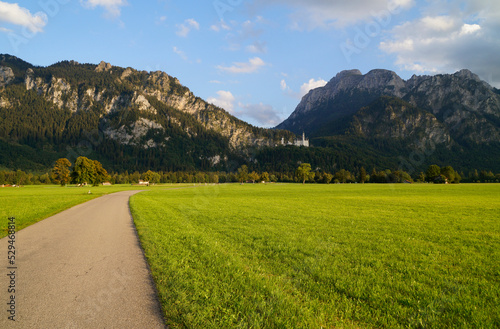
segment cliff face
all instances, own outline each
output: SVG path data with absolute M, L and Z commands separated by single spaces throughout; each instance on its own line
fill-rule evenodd
M 194 158 L 193 168 L 207 159 L 217 159 L 217 163 L 232 157 L 246 157 L 252 148 L 276 145 L 282 138 L 291 139 L 294 135 L 287 131 L 278 131 L 254 127 L 230 115 L 224 110 L 206 102 L 195 95 L 177 79 L 163 72 L 149 72 L 119 67 L 103 62 L 97 65 L 65 61 L 46 67 L 37 67 L 9 55 L 0 55 L 0 111 L 12 118 L 0 125 L 0 137 L 8 141 L 26 140 L 33 144 L 39 143 L 46 144 L 77 143 L 91 132 L 100 134 L 100 147 L 112 143 L 113 150 L 122 153 L 131 151 L 122 149 L 126 147 L 148 150 L 148 157 L 158 157 L 162 154 L 183 154 L 184 160 L 175 159 L 182 168 L 184 162 Z M 42 125 L 47 117 L 56 113 L 62 119 L 49 128 Z M 38 105 L 28 106 L 27 98 Z M 13 116 L 12 110 L 18 111 L 19 116 Z
M 355 114 L 350 124 L 348 132 L 355 135 L 367 138 L 384 139 L 392 139 L 407 140 L 415 146 L 443 144 L 447 144 L 451 142 L 451 137 L 446 126 L 442 123 L 432 114 L 418 108 L 397 98 L 393 97 L 383 96 L 369 106 L 361 109 Z
M 451 75 L 439 75 L 423 78 L 413 77 L 408 81 L 409 91 L 404 97 L 408 102 L 435 115 L 449 130 L 454 139 L 477 143 L 500 142 L 500 97 L 494 89 L 476 75 L 467 70 L 463 70 Z
M 197 97 L 187 88 L 181 85 L 179 80 L 159 71 L 150 73 L 137 71 L 130 68 L 125 69 L 113 67 L 110 63 L 101 62 L 95 69 L 96 75 L 112 75 L 114 70 L 121 73 L 114 81 L 114 86 L 90 86 L 84 89 L 74 85 L 65 78 L 52 75 L 50 80 L 36 75 L 35 70 L 31 68 L 26 71 L 25 82 L 26 90 L 34 90 L 61 110 L 66 109 L 72 112 L 85 111 L 95 106 L 104 107 L 103 115 L 126 111 L 132 108 L 142 112 L 157 114 L 157 109 L 148 102 L 148 96 L 153 97 L 166 106 L 191 115 L 207 129 L 212 130 L 229 139 L 230 144 L 233 149 L 239 149 L 251 146 L 273 145 L 279 140 L 266 135 L 265 131 L 257 129 L 233 117 L 223 110 Z M 117 87 L 126 87 L 134 93 L 116 91 Z M 119 139 L 125 143 L 130 139 Z M 118 130 L 124 127 L 113 127 Z M 190 127 L 185 127 L 187 133 Z M 115 136 L 111 132 L 108 136 Z
M 290 117 L 276 128 L 289 129 L 297 134 L 303 131 L 313 136 L 324 136 L 342 134 L 347 131 L 368 137 L 393 138 L 412 138 L 417 135 L 442 144 L 452 145 L 454 141 L 478 143 L 500 142 L 500 97 L 497 91 L 468 70 L 463 70 L 451 75 L 414 76 L 406 82 L 390 70 L 373 70 L 363 76 L 358 70 L 342 71 L 323 87 L 312 90 L 305 96 Z M 406 101 L 407 106 L 396 106 L 391 109 L 394 119 L 370 112 L 369 108 L 379 108 L 381 104 L 369 105 L 380 100 L 383 95 Z M 409 105 L 420 114 L 408 116 Z
M 5 86 L 12 82 L 15 78 L 13 71 L 10 67 L 8 67 L 0 66 L 0 88 Z

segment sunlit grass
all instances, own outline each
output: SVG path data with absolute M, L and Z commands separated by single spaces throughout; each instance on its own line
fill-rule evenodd
M 276 185 L 249 184 L 212 186 L 172 191 L 154 191 L 135 195 L 130 201 L 137 228 L 156 283 L 167 322 L 173 328 L 371 328 L 375 327 L 492 328 L 500 325 L 500 185 Z

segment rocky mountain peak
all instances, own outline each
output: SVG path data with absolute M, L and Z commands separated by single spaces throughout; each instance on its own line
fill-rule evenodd
M 361 72 L 356 69 L 352 70 L 345 70 L 338 73 L 335 77 L 331 79 L 325 87 L 326 88 L 333 91 L 334 90 L 336 91 L 343 88 L 351 86 L 355 84 L 363 77 Z
M 356 76 L 361 76 L 362 74 L 360 70 L 356 69 L 351 69 L 353 70 L 344 70 L 336 74 L 335 79 L 339 80 L 349 76 L 358 75 Z
M 338 92 L 355 88 L 366 90 L 384 92 L 393 96 L 402 96 L 401 90 L 405 88 L 405 81 L 398 76 L 395 72 L 381 69 L 376 69 L 369 72 L 364 76 L 359 70 L 355 69 L 356 70 L 348 70 L 342 71 L 335 76 L 325 87 L 330 93 L 337 94 Z M 391 89 L 391 93 L 386 89 Z
M 403 94 L 402 90 L 405 88 L 405 81 L 398 76 L 395 72 L 387 70 L 377 69 L 369 72 L 365 75 L 363 80 L 360 83 L 358 87 L 363 88 L 369 90 L 374 90 L 379 89 L 385 94 L 391 94 L 395 96 L 401 97 Z
M 466 79 L 470 79 L 478 81 L 482 81 L 481 80 L 478 75 L 475 74 L 470 71 L 471 70 L 465 69 L 463 69 L 453 74 L 456 77 Z
M 111 70 L 112 69 L 112 65 L 103 61 L 101 61 L 99 65 L 96 67 L 95 71 L 98 72 L 106 72 Z

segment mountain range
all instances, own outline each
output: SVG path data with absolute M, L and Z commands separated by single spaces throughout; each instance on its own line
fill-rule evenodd
M 500 154 L 500 91 L 490 85 L 468 70 L 462 70 L 453 74 L 440 74 L 432 76 L 414 76 L 405 81 L 392 71 L 376 69 L 364 75 L 358 70 L 349 70 L 340 72 L 323 87 L 312 90 L 305 96 L 290 117 L 275 128 L 289 130 L 297 134 L 304 132 L 312 138 L 312 144 L 318 146 L 327 146 L 342 143 L 347 145 L 362 142 L 362 147 L 371 152 L 379 153 L 381 157 L 393 158 L 397 157 L 397 161 L 409 163 L 412 156 L 419 160 L 412 160 L 414 169 L 422 169 L 422 165 L 428 165 L 432 162 L 455 164 L 462 168 L 478 167 L 499 170 Z
M 164 72 L 149 72 L 119 67 L 103 62 L 97 65 L 65 61 L 46 67 L 35 66 L 11 55 L 0 55 L 0 168 L 42 171 L 50 168 L 58 157 L 67 157 L 71 161 L 82 155 L 101 161 L 108 170 L 124 171 L 149 170 L 176 171 L 180 170 L 233 171 L 243 163 L 256 170 L 277 171 L 293 171 L 300 162 L 310 162 L 315 169 L 332 172 L 341 168 L 355 170 L 361 167 L 385 169 L 401 168 L 411 172 L 421 171 L 430 164 L 452 165 L 459 169 L 482 169 L 500 172 L 500 92 L 466 69 L 450 75 L 415 76 L 405 81 L 392 71 L 374 70 L 364 75 L 359 70 L 341 71 L 323 87 L 312 90 L 304 97 L 290 117 L 274 129 L 254 127 L 196 96 L 177 79 Z M 309 137 L 312 147 L 284 146 L 304 133 Z
M 149 72 L 119 67 L 103 62 L 98 65 L 65 61 L 46 67 L 37 67 L 11 55 L 0 55 L 0 166 L 8 168 L 41 169 L 48 167 L 59 157 L 66 157 L 73 161 L 77 156 L 84 155 L 98 159 L 109 168 L 115 170 L 221 170 L 234 169 L 247 158 L 253 149 L 268 146 L 274 146 L 283 139 L 291 140 L 295 137 L 291 132 L 254 127 L 238 119 L 222 109 L 206 102 L 195 95 L 177 79 L 163 72 Z

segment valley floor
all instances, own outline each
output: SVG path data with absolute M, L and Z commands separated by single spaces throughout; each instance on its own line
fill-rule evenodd
M 131 207 L 137 229 L 157 287 L 167 323 L 173 328 L 364 328 L 381 327 L 484 328 L 500 326 L 500 250 L 500 184 L 422 185 L 366 185 L 232 184 L 199 187 L 194 189 L 155 191 L 137 194 L 131 198 Z

